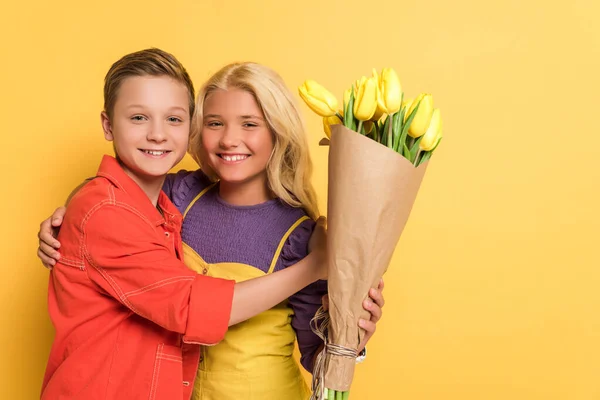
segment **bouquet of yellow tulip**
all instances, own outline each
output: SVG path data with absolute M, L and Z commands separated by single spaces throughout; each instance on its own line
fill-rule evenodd
M 353 378 L 358 347 L 365 333 L 358 326 L 358 320 L 370 318 L 361 306 L 370 288 L 375 288 L 388 266 L 395 248 L 409 216 L 431 156 L 442 139 L 440 111 L 434 108 L 431 94 L 421 94 L 413 100 L 405 100 L 398 77 L 394 69 L 386 68 L 379 74 L 374 69 L 372 78 L 363 77 L 344 93 L 343 109 L 338 109 L 338 99 L 315 81 L 307 80 L 299 89 L 300 95 L 309 107 L 323 118 L 324 130 L 328 138 L 320 143 L 329 145 L 328 186 L 328 268 L 329 312 L 320 310 L 311 322 L 312 328 L 324 341 L 324 351 L 318 356 L 313 375 L 311 400 L 346 400 Z
M 442 124 L 439 109 L 433 109 L 433 100 L 430 94 L 422 93 L 415 99 L 405 99 L 398 76 L 392 68 L 384 68 L 380 74 L 374 69 L 372 78 L 363 77 L 344 93 L 344 109 L 338 109 L 338 99 L 322 86 L 313 80 L 307 80 L 299 89 L 300 96 L 313 111 L 323 117 L 324 131 L 329 139 L 331 136 L 331 125 L 340 124 L 350 129 L 371 138 L 401 154 L 416 166 L 427 161 L 442 139 Z

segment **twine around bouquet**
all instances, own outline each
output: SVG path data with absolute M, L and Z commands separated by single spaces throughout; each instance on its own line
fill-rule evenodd
M 346 358 L 355 359 L 358 355 L 358 350 L 349 348 L 328 342 L 328 330 L 330 323 L 330 317 L 328 312 L 321 306 L 315 314 L 310 323 L 311 328 L 314 333 L 324 341 L 324 349 L 318 354 L 313 368 L 312 391 L 310 400 L 318 400 L 322 399 L 325 388 L 324 383 L 325 374 L 329 359 L 326 355 L 332 355 Z

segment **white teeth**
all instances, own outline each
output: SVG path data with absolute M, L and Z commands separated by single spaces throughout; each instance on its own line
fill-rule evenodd
M 158 151 L 146 150 L 142 150 L 146 153 L 155 156 L 160 156 L 167 152 L 165 151 Z
M 227 161 L 240 161 L 245 159 L 249 156 L 245 155 L 222 155 L 222 158 Z

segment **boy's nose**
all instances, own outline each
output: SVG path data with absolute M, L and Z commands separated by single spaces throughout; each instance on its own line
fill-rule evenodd
M 165 128 L 161 122 L 157 121 L 152 124 L 151 125 L 149 130 L 147 134 L 147 139 L 151 141 L 160 142 L 164 142 L 166 139 L 166 133 Z

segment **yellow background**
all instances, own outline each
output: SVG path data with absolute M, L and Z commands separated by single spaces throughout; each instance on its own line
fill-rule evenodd
M 174 53 L 188 68 L 197 86 L 225 62 L 251 59 L 276 68 L 293 90 L 306 78 L 314 78 L 339 94 L 355 79 L 377 67 L 396 67 L 408 95 L 431 91 L 445 121 L 445 137 L 429 169 L 386 279 L 384 318 L 369 348 L 368 362 L 358 367 L 352 393 L 353 399 L 562 399 L 600 399 L 600 264 L 598 254 L 600 188 L 598 105 L 600 58 L 600 3 L 594 0 L 551 2 L 539 0 L 401 2 L 396 0 L 219 1 L 4 1 L 0 13 L 0 119 L 3 141 L 1 163 L 3 194 L 2 267 L 0 275 L 0 343 L 0 399 L 34 399 L 38 394 L 53 333 L 46 311 L 47 272 L 35 258 L 38 225 L 83 178 L 93 175 L 102 153 L 112 151 L 101 135 L 102 79 L 110 64 L 125 53 L 155 45 Z M 321 207 L 325 211 L 327 150 L 316 145 L 322 135 L 319 119 L 302 104 L 309 128 Z M 180 166 L 194 168 L 190 157 Z

